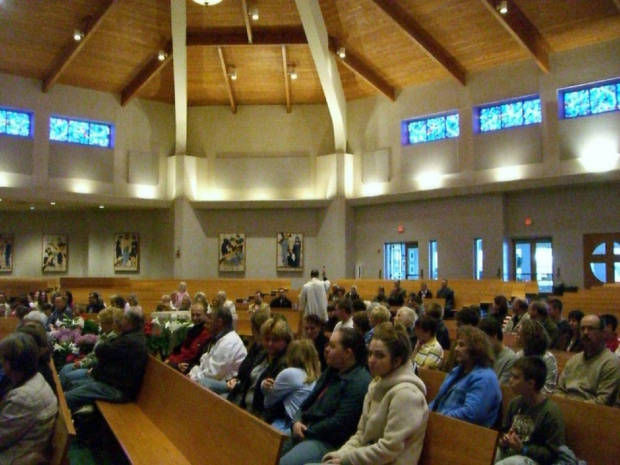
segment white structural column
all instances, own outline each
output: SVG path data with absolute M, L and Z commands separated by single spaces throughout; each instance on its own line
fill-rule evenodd
M 172 0 L 171 5 L 171 17 L 173 60 L 175 103 L 176 138 L 175 151 L 175 155 L 185 155 L 187 144 L 187 64 L 186 31 L 187 20 L 186 15 L 186 0 Z
M 315 64 L 323 90 L 332 121 L 334 133 L 335 151 L 341 153 L 346 153 L 346 102 L 342 85 L 335 60 L 329 50 L 327 30 L 318 0 L 295 0 Z

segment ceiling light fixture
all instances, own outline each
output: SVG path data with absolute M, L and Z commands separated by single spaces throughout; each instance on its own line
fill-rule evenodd
M 346 56 L 346 51 L 345 47 L 339 47 L 338 52 L 337 50 L 337 55 L 342 59 L 344 59 Z
M 32 206 L 31 205 L 30 210 L 35 210 L 35 208 L 36 207 Z
M 212 6 L 220 3 L 223 0 L 192 0 L 196 3 L 205 6 Z
M 258 21 L 259 19 L 259 12 L 258 7 L 253 7 L 251 8 L 250 8 L 248 13 L 250 17 L 253 21 Z
M 231 66 L 229 66 L 228 69 L 228 73 L 227 73 L 229 78 L 234 81 L 237 80 L 237 72 L 235 67 Z
M 158 59 L 159 61 L 163 61 L 167 58 L 168 54 L 163 50 L 160 50 L 158 53 Z
M 508 4 L 507 0 L 502 0 L 498 2 L 497 1 L 496 8 L 497 10 L 500 14 L 505 15 L 508 13 Z
M 76 28 L 73 33 L 73 37 L 76 42 L 80 42 L 84 37 L 85 36 L 84 32 L 80 29 L 78 29 Z
M 289 65 L 288 69 L 288 73 L 291 79 L 292 80 L 296 80 L 298 76 L 294 65 Z
M 57 204 L 56 203 L 55 201 L 51 201 L 50 204 L 51 205 L 53 206 Z
M 100 205 L 99 208 L 100 209 L 104 209 L 105 208 L 104 205 Z

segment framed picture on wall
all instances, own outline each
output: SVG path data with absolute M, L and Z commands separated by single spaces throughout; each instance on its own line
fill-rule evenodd
M 218 270 L 221 272 L 245 272 L 245 263 L 246 257 L 245 253 L 246 249 L 245 244 L 245 234 L 237 233 L 225 233 L 219 235 L 219 257 Z
M 68 235 L 53 234 L 55 235 L 43 235 L 43 245 L 42 268 L 42 272 L 67 272 L 68 268 Z
M 138 272 L 140 260 L 139 239 L 138 233 L 117 233 L 114 237 L 114 260 L 113 264 L 115 272 Z
M 303 233 L 286 233 L 282 232 L 277 234 L 276 241 L 276 271 L 286 271 L 303 272 L 303 258 L 304 248 Z
M 14 238 L 13 234 L 8 234 L 0 233 L 0 273 L 11 273 L 13 270 Z

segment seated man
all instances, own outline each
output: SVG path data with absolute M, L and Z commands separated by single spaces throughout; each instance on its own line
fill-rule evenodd
M 47 323 L 47 326 L 52 329 L 57 326 L 64 320 L 70 320 L 73 318 L 73 314 L 70 308 L 68 307 L 66 299 L 64 296 L 58 295 L 54 301 L 54 310 Z
M 0 358 L 5 376 L 9 378 L 13 387 L 6 395 L 0 404 L 0 463 L 5 464 L 18 463 L 20 457 L 33 452 L 43 455 L 48 450 L 49 440 L 53 432 L 57 410 L 57 399 L 49 385 L 37 370 L 40 356 L 39 348 L 31 335 L 22 333 L 13 333 L 0 341 Z
M 247 351 L 241 339 L 232 327 L 233 321 L 231 313 L 227 308 L 220 307 L 213 310 L 210 319 L 209 330 L 212 335 L 206 352 L 201 356 L 199 365 L 195 366 L 190 370 L 188 375 L 191 379 L 216 392 L 222 393 L 227 392 L 226 382 L 236 376 L 240 365 L 247 355 Z
M 514 298 L 511 304 L 511 308 L 512 316 L 503 329 L 504 333 L 517 333 L 519 329 L 521 324 L 525 321 L 529 320 L 528 308 L 528 304 L 526 300 L 519 298 Z
M 558 406 L 541 392 L 547 376 L 545 363 L 537 357 L 525 357 L 516 361 L 512 370 L 510 381 L 510 387 L 517 396 L 510 401 L 502 427 L 503 434 L 500 439 L 495 463 L 503 465 L 535 463 L 539 465 L 550 465 L 557 462 L 559 448 L 565 444 L 565 426 L 562 413 Z
M 441 298 L 445 299 L 444 310 L 444 318 L 450 318 L 454 316 L 454 310 L 455 300 L 454 291 L 448 287 L 448 283 L 447 279 L 442 279 L 441 286 L 437 293 L 437 298 Z
M 138 394 L 146 365 L 148 354 L 145 335 L 143 330 L 144 320 L 142 314 L 133 310 L 127 310 L 120 321 L 120 335 L 97 346 L 95 350 L 97 361 L 92 370 L 92 375 L 74 383 L 75 388 L 71 388 L 65 394 L 69 409 L 74 412 L 84 406 L 91 404 L 96 400 L 103 400 L 111 402 L 120 403 L 134 400 Z
M 290 299 L 286 295 L 285 289 L 281 288 L 278 291 L 278 295 L 276 298 L 272 299 L 269 305 L 272 308 L 292 308 L 292 303 Z
M 86 313 L 98 313 L 105 308 L 105 307 L 97 292 L 91 292 L 88 297 L 88 305 L 86 308 Z
M 406 294 L 406 290 L 401 288 L 400 280 L 394 281 L 394 287 L 390 293 L 388 300 L 389 306 L 396 306 L 400 307 L 404 305 L 405 301 Z
M 549 347 L 555 347 L 561 334 L 556 324 L 549 318 L 547 303 L 540 301 L 535 301 L 530 304 L 528 311 L 531 320 L 540 322 L 549 337 Z
M 442 384 L 436 397 L 429 405 L 429 410 L 457 419 L 489 428 L 495 424 L 501 405 L 502 396 L 499 383 L 495 374 L 491 368 L 493 361 L 492 351 L 489 343 L 485 335 L 480 329 L 467 325 L 459 328 L 457 343 L 455 349 L 457 366 L 448 374 Z
M 260 291 L 256 291 L 254 299 L 254 302 L 250 304 L 248 308 L 248 312 L 254 312 L 260 310 L 269 310 L 270 308 L 269 304 L 265 303 L 263 299 L 263 295 Z
M 358 288 L 357 285 L 352 285 L 350 291 L 345 295 L 345 299 L 346 298 L 352 301 L 352 302 L 356 300 L 362 300 L 358 292 Z
M 334 332 L 325 350 L 326 359 L 329 367 L 317 381 L 313 391 L 301 406 L 293 420 L 292 437 L 284 445 L 280 465 L 300 465 L 320 461 L 325 454 L 342 446 L 355 431 L 362 412 L 364 399 L 371 379 L 370 375 L 364 367 L 366 356 L 366 348 L 363 338 L 353 329 L 346 328 Z
M 417 294 L 417 297 L 422 300 L 426 298 L 433 298 L 433 294 L 432 293 L 428 288 L 427 284 L 422 282 L 420 290 Z
M 580 327 L 581 339 L 584 350 L 569 359 L 559 379 L 557 395 L 602 405 L 613 406 L 620 388 L 620 371 L 619 362 L 616 356 L 606 348 L 603 334 L 603 323 L 597 315 L 587 315 L 582 319 Z
M 480 321 L 478 326 L 486 335 L 491 345 L 494 355 L 494 359 L 493 369 L 497 377 L 500 384 L 507 384 L 511 377 L 512 367 L 516 359 L 516 355 L 514 351 L 503 344 L 503 334 L 501 326 L 497 320 L 493 318 L 487 317 Z
M 568 321 L 562 317 L 563 304 L 561 300 L 557 299 L 552 299 L 548 301 L 548 313 L 551 320 L 555 323 L 558 328 L 560 332 L 560 336 L 554 345 L 550 346 L 551 349 L 555 349 L 562 350 L 559 346 L 559 341 L 562 336 L 571 332 L 570 325 Z
M 349 299 L 343 298 L 337 302 L 336 307 L 336 314 L 338 318 L 338 322 L 334 328 L 334 332 L 342 328 L 354 328 L 352 316 L 353 311 L 352 303 Z
M 203 346 L 208 343 L 211 338 L 211 334 L 206 324 L 208 319 L 207 313 L 202 303 L 194 303 L 191 308 L 191 317 L 193 325 L 187 332 L 185 339 L 181 344 L 175 347 L 165 363 L 185 374 L 199 362 Z
M 417 338 L 417 343 L 413 351 L 412 359 L 420 367 L 435 369 L 439 369 L 443 361 L 443 349 L 435 337 L 438 323 L 436 319 L 426 315 L 424 315 L 417 319 L 415 323 L 414 332 Z

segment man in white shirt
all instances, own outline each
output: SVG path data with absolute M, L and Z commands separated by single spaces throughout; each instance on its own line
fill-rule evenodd
M 300 304 L 299 306 L 300 310 L 304 311 L 304 316 L 315 314 L 323 321 L 327 321 L 327 291 L 324 283 L 318 279 L 319 275 L 319 271 L 316 269 L 311 270 L 311 280 L 303 286 L 299 299 Z
M 221 307 L 214 310 L 209 323 L 210 331 L 213 337 L 210 341 L 208 351 L 201 356 L 199 365 L 192 368 L 188 375 L 193 380 L 219 394 L 226 393 L 226 382 L 237 375 L 239 367 L 247 355 L 247 351 L 241 339 L 232 328 L 233 319 L 230 310 Z
M 336 305 L 336 315 L 340 321 L 335 325 L 334 332 L 335 332 L 343 328 L 354 328 L 352 316 L 352 301 L 346 298 L 343 298 L 338 301 Z

